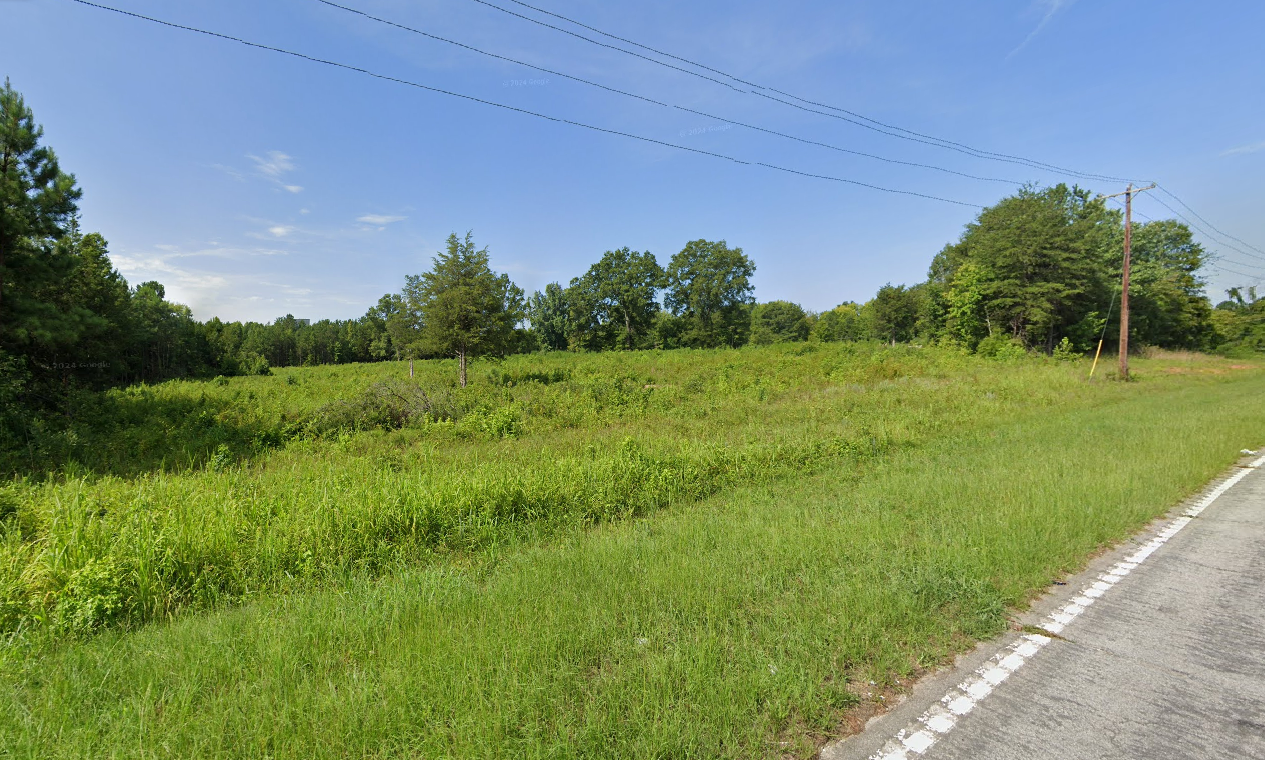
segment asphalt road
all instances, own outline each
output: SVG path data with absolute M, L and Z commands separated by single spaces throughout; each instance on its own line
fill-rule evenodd
M 871 724 L 863 734 L 823 750 L 822 760 L 925 758 L 930 760 L 1059 759 L 1265 758 L 1265 471 L 1250 470 L 1202 510 L 1138 560 L 1138 545 L 1121 550 L 1072 582 L 1046 620 L 1058 619 L 1057 636 L 1014 635 L 918 688 L 907 704 Z

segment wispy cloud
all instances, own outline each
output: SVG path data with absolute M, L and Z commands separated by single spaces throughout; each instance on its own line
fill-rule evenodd
M 253 155 L 246 156 L 256 163 L 256 168 L 259 173 L 271 178 L 278 178 L 295 168 L 291 157 L 279 151 L 269 151 L 266 159 Z
M 1222 152 L 1219 156 L 1226 156 L 1244 154 L 1250 154 L 1265 151 L 1265 141 L 1252 144 L 1240 146 Z
M 304 307 L 311 295 L 303 292 L 303 287 L 288 281 L 282 298 L 277 295 L 283 292 L 261 275 L 261 263 L 243 263 L 256 257 L 273 257 L 287 252 L 265 247 L 223 247 L 219 246 L 183 248 L 175 245 L 161 244 L 147 250 L 112 252 L 109 257 L 119 271 L 133 284 L 149 280 L 160 280 L 167 289 L 167 299 L 191 306 L 203 319 L 229 312 L 244 313 L 254 319 L 269 319 L 278 314 Z M 225 259 L 242 261 L 240 265 L 226 265 Z
M 258 231 L 245 232 L 246 236 L 254 239 L 261 240 L 286 239 L 291 237 L 295 233 L 300 231 L 296 226 L 274 223 L 267 223 L 268 225 L 262 232 Z
M 239 170 L 233 167 L 226 165 L 217 163 L 209 165 L 213 168 L 226 174 L 237 181 L 245 181 L 245 175 Z
M 290 193 L 300 193 L 304 188 L 299 185 L 285 183 L 282 178 L 288 173 L 296 169 L 292 157 L 280 151 L 273 151 L 267 152 L 266 157 L 251 155 L 246 157 L 255 163 L 255 171 L 257 175 L 264 178 Z
M 405 220 L 407 217 L 403 216 L 370 214 L 368 214 L 358 217 L 356 221 L 366 224 L 373 225 L 384 225 Z
M 1076 0 L 1038 0 L 1036 8 L 1044 10 L 1044 15 L 1039 23 L 1019 45 L 1007 54 L 1006 59 L 1009 59 L 1021 51 L 1037 36 L 1059 12 L 1073 4 Z

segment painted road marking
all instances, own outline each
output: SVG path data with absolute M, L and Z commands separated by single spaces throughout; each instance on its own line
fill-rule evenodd
M 870 760 L 905 760 L 923 754 L 956 726 L 959 717 L 968 713 L 1014 672 L 1054 639 L 1050 636 L 1029 632 L 998 653 L 913 722 L 899 732 L 877 752 L 870 756 Z M 1171 522 L 1153 538 L 1132 554 L 1114 565 L 1059 609 L 1051 613 L 1039 627 L 1049 633 L 1057 635 L 1077 617 L 1181 530 L 1218 498 L 1241 480 L 1251 471 L 1265 465 L 1265 455 L 1228 478 Z

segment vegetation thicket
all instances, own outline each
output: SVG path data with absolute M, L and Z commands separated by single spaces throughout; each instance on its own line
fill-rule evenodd
M 1134 383 L 1085 382 L 1085 364 L 1005 351 L 990 359 L 940 347 L 800 343 L 742 349 L 537 354 L 476 363 L 465 390 L 454 382 L 455 360 L 421 362 L 412 382 L 403 363 L 283 369 L 271 376 L 173 382 L 106 393 L 116 404 L 56 477 L 12 482 L 0 494 L 0 616 L 8 641 L 0 650 L 0 742 L 18 756 L 107 756 L 158 746 L 175 755 L 303 757 L 445 755 L 806 757 L 840 726 L 842 711 L 1004 627 L 1007 611 L 1200 485 L 1259 437 L 1265 411 L 1261 366 L 1185 355 L 1137 360 Z
M 488 250 L 453 235 L 428 272 L 407 277 L 401 292 L 386 294 L 359 319 L 315 321 L 287 315 L 267 324 L 195 320 L 187 306 L 168 302 L 163 284 L 149 281 L 131 288 L 110 263 L 106 239 L 79 229 L 75 177 L 62 171 L 24 99 L 6 82 L 0 95 L 0 435 L 0 458 L 24 447 L 27 454 L 73 432 L 77 409 L 97 402 L 82 397 L 102 389 L 182 377 L 267 375 L 271 368 L 457 356 L 459 378 L 465 357 L 556 350 L 584 351 L 727 347 L 784 342 L 879 341 L 954 344 L 989 355 L 1014 350 L 1073 353 L 1091 350 L 1116 316 L 1122 217 L 1082 187 L 1027 187 L 981 212 L 958 239 L 935 256 L 925 282 L 884 286 L 865 304 L 846 303 L 819 315 L 783 300 L 757 304 L 751 282 L 756 265 L 742 250 L 723 241 L 691 240 L 662 267 L 652 253 L 622 248 L 609 252 L 567 287 L 555 282 L 528 297 L 506 277 L 490 270 Z M 1133 339 L 1136 345 L 1253 355 L 1261 349 L 1262 313 L 1239 288 L 1214 309 L 1203 292 L 1204 253 L 1184 224 L 1164 219 L 1137 226 L 1134 234 Z

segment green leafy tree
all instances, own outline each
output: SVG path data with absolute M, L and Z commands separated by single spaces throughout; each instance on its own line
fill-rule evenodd
M 467 363 L 469 358 L 503 352 L 514 344 L 516 324 L 523 319 L 523 292 L 503 274 L 498 275 L 490 269 L 487 248 L 475 249 L 471 232 L 462 240 L 453 234 L 448 238 L 446 251 L 435 256 L 433 270 L 409 279 L 409 286 L 416 293 L 418 309 L 423 316 L 421 335 L 423 345 L 434 355 L 454 355 L 458 358 L 460 386 L 467 386 Z
M 868 311 L 876 333 L 880 338 L 894 344 L 911 340 L 914 336 L 920 311 L 919 292 L 903 285 L 894 286 L 889 283 L 878 290 L 876 296 L 863 307 Z
M 992 327 L 983 290 L 985 275 L 979 266 L 969 260 L 957 269 L 951 285 L 945 290 L 946 312 L 946 330 L 949 336 L 972 350 L 986 337 L 992 334 Z
M 739 248 L 729 248 L 725 241 L 711 242 L 700 239 L 689 243 L 673 257 L 667 269 L 667 288 L 665 304 L 673 314 L 685 318 L 685 327 L 680 337 L 682 344 L 695 347 L 738 346 L 746 342 L 749 335 L 754 286 L 750 283 L 756 266 Z
M 1060 185 L 1043 189 L 1028 187 L 984 210 L 967 228 L 958 243 L 943 250 L 932 265 L 932 278 L 947 285 L 951 294 L 958 271 L 969 261 L 975 290 L 968 288 L 957 291 L 958 317 L 968 316 L 960 308 L 974 309 L 975 318 L 985 314 L 992 334 L 1003 332 L 1029 346 L 1039 346 L 1050 352 L 1057 341 L 1092 308 L 1105 304 L 1110 292 L 1103 262 L 1111 259 L 1120 237 L 1120 214 L 1107 210 L 1101 200 L 1093 199 L 1087 190 Z M 959 322 L 957 328 L 972 336 L 979 333 L 977 325 Z
M 752 311 L 752 324 L 749 342 L 759 345 L 776 343 L 802 341 L 807 339 L 811 328 L 808 316 L 802 307 L 792 302 L 778 300 L 756 305 Z
M 592 285 L 581 278 L 573 278 L 563 294 L 568 311 L 565 319 L 567 343 L 568 349 L 576 351 L 599 351 L 612 347 L 615 341 L 614 328 L 611 324 L 602 322 L 601 308 L 598 302 L 598 295 Z
M 421 304 L 425 296 L 423 279 L 416 276 L 408 276 L 402 293 L 383 296 L 378 305 L 379 313 L 384 315 L 385 328 L 396 358 L 415 358 L 424 354 L 422 327 L 424 323 Z
M 1233 356 L 1254 356 L 1265 350 L 1265 298 L 1258 298 L 1256 287 L 1244 288 L 1234 287 L 1227 291 L 1228 298 L 1216 306 L 1211 318 L 1221 353 Z
M 1135 226 L 1133 232 L 1130 298 L 1130 332 L 1140 343 L 1176 348 L 1198 349 L 1207 348 L 1215 338 L 1211 319 L 1211 305 L 1203 292 L 1205 281 L 1198 275 L 1206 256 L 1186 225 L 1174 220 L 1160 220 Z
M 392 338 L 387 328 L 388 322 L 402 307 L 399 296 L 395 294 L 386 294 L 381 297 L 376 305 L 370 308 L 362 318 L 366 360 L 380 361 L 393 356 L 395 351 Z
M 853 302 L 847 302 L 819 315 L 812 329 L 812 336 L 824 342 L 855 341 L 865 340 L 871 336 L 872 329 L 862 314 L 861 306 Z
M 138 364 L 134 378 L 151 382 L 170 378 L 199 374 L 211 354 L 210 346 L 206 342 L 206 332 L 193 318 L 188 306 L 165 301 L 165 288 L 157 280 L 140 283 L 132 292 L 132 340 Z
M 647 344 L 659 307 L 656 296 L 663 283 L 664 272 L 650 252 L 637 252 L 625 247 L 615 251 L 609 251 L 580 278 L 571 283 L 572 326 L 586 348 L 620 348 L 630 350 Z
M 566 350 L 568 346 L 568 336 L 570 332 L 570 305 L 567 292 L 557 282 L 546 284 L 544 292 L 536 291 L 530 298 L 527 305 L 527 313 L 531 326 L 531 331 L 535 333 L 537 342 L 547 350 Z

